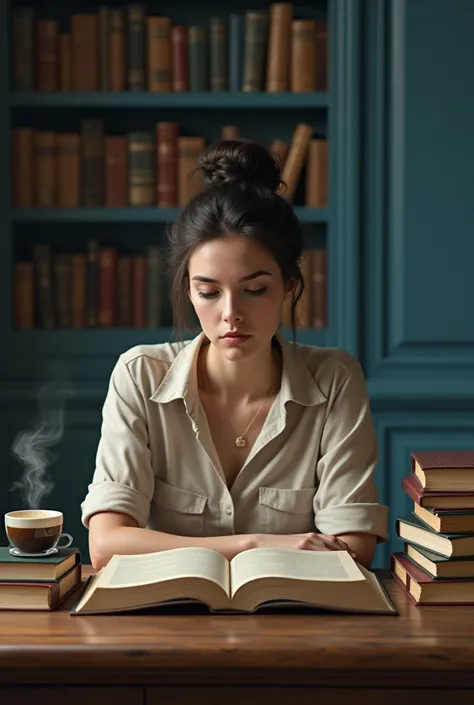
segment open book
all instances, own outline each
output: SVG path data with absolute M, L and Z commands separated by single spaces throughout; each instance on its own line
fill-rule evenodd
M 208 607 L 211 612 L 253 612 L 265 606 L 307 605 L 325 609 L 350 612 L 386 614 L 398 614 L 376 575 L 355 562 L 346 551 L 311 552 L 298 550 L 257 548 L 242 552 L 229 561 L 220 553 L 212 549 L 193 547 L 185 547 L 150 554 L 128 555 L 114 555 L 106 566 L 90 580 L 71 614 L 122 612 L 184 601 L 199 602 Z

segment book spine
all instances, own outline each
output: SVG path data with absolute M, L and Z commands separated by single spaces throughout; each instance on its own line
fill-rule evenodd
M 327 22 L 321 22 L 317 24 L 316 45 L 316 86 L 318 91 L 326 91 L 328 88 L 328 41 Z
M 188 45 L 188 30 L 187 26 L 181 25 L 173 25 L 171 32 L 172 62 L 172 88 L 174 92 L 184 92 L 189 90 L 188 62 L 189 60 L 188 56 L 189 52 Z
M 70 20 L 71 26 L 73 67 L 72 72 L 73 76 L 72 85 L 74 91 L 89 92 L 93 92 L 98 90 L 99 82 L 99 48 L 98 25 L 98 16 L 95 14 L 72 14 Z
M 299 303 L 299 309 L 297 327 L 300 329 L 307 329 L 311 327 L 311 313 L 312 303 L 311 299 L 312 277 L 312 251 L 304 249 L 301 259 L 301 271 L 305 285 L 302 296 Z
M 209 55 L 208 36 L 207 27 L 194 25 L 189 27 L 188 37 L 189 80 L 190 91 L 199 92 L 209 91 Z
M 126 207 L 128 203 L 128 167 L 127 160 L 128 146 L 126 137 L 118 136 L 105 137 L 105 205 L 108 207 Z
M 71 306 L 71 289 L 70 285 L 71 281 L 71 262 L 69 254 L 61 253 L 55 253 L 52 258 L 53 280 L 53 296 L 55 316 L 56 327 L 61 328 L 69 328 L 71 324 L 70 316 Z
M 179 199 L 179 206 L 184 207 L 198 192 L 202 190 L 203 182 L 201 172 L 194 173 L 199 156 L 203 153 L 205 146 L 204 138 L 200 137 L 178 137 L 178 167 Z
M 147 258 L 143 255 L 134 255 L 132 258 L 132 328 L 143 328 L 146 326 L 147 312 L 147 293 L 148 289 L 147 282 Z
M 236 140 L 240 139 L 240 135 L 238 126 L 232 125 L 224 125 L 221 129 L 221 140 Z
M 148 249 L 147 304 L 147 322 L 148 328 L 159 328 L 162 324 L 162 257 L 160 247 L 151 247 Z
M 138 3 L 133 3 L 128 6 L 128 49 L 127 66 L 128 86 L 129 90 L 133 92 L 144 91 L 146 83 L 145 58 L 145 6 Z
M 36 88 L 40 91 L 54 91 L 58 90 L 59 82 L 58 78 L 59 56 L 59 26 L 57 21 L 53 20 L 37 20 L 36 25 L 36 67 L 37 71 L 36 80 Z
M 125 23 L 123 10 L 119 9 L 111 9 L 109 16 L 108 56 L 109 76 L 109 87 L 111 91 L 118 92 L 124 91 L 125 87 L 125 67 L 126 63 L 125 56 Z
M 277 160 L 281 171 L 283 170 L 285 164 L 289 149 L 289 145 L 286 141 L 278 139 L 274 139 L 270 145 L 269 150 L 272 154 Z
M 116 249 L 111 247 L 100 247 L 98 254 L 98 325 L 103 328 L 114 327 L 116 320 L 117 290 L 117 267 L 118 253 Z
M 224 92 L 228 90 L 228 34 L 226 22 L 218 17 L 212 17 L 210 27 L 210 86 L 212 92 Z
M 80 204 L 80 183 L 80 135 L 76 134 L 57 134 L 58 191 L 57 206 L 64 207 L 77 208 Z
M 154 137 L 153 133 L 145 132 L 131 132 L 128 137 L 128 158 L 129 180 L 129 206 L 150 206 L 155 205 L 155 187 L 154 164 L 155 160 L 154 149 Z
M 83 151 L 82 168 L 82 205 L 90 207 L 98 207 L 103 205 L 104 197 L 104 182 L 103 173 L 104 169 L 103 160 L 103 124 L 101 120 L 92 119 L 82 121 L 82 147 Z
M 15 262 L 13 276 L 14 295 L 13 302 L 13 319 L 15 328 L 25 330 L 33 329 L 35 326 L 35 283 L 33 262 L 27 261 Z
M 35 181 L 33 167 L 34 164 L 33 159 L 35 140 L 35 135 L 32 129 L 28 128 L 13 128 L 12 133 L 11 162 L 12 180 L 12 202 L 15 207 L 32 207 L 34 204 L 34 185 Z
M 326 207 L 328 203 L 328 141 L 321 139 L 312 139 L 309 148 L 306 181 L 306 191 L 305 204 L 309 207 Z
M 269 33 L 267 59 L 266 92 L 284 92 L 289 90 L 290 86 L 291 46 L 291 31 L 293 15 L 293 7 L 292 3 L 274 3 L 270 6 Z
M 71 44 L 71 35 L 68 33 L 61 33 L 59 41 L 59 89 L 64 92 L 72 90 L 72 67 Z
M 54 207 L 56 204 L 57 188 L 57 158 L 56 154 L 57 146 L 56 135 L 53 131 L 41 132 L 35 132 L 35 170 L 36 194 L 35 201 L 37 206 L 42 207 Z
M 244 60 L 242 92 L 257 92 L 263 90 L 264 82 L 264 74 L 267 39 L 267 14 L 263 11 L 259 12 L 247 11 L 245 15 L 245 37 Z
M 157 194 L 156 198 L 158 207 L 174 207 L 178 205 L 178 145 L 179 127 L 177 123 L 158 122 L 156 126 L 157 160 Z
M 86 255 L 82 253 L 74 253 L 71 257 L 71 326 L 75 329 L 82 329 L 85 325 L 86 297 Z
M 12 86 L 14 91 L 33 91 L 35 86 L 34 61 L 34 31 L 35 27 L 34 18 L 34 10 L 30 7 L 21 7 L 13 9 L 12 24 Z
M 311 126 L 301 123 L 296 127 L 282 174 L 282 179 L 286 184 L 286 189 L 282 195 L 288 200 L 292 202 L 304 163 L 308 153 L 309 145 L 314 130 Z
M 96 327 L 98 319 L 98 261 L 99 243 L 96 238 L 90 238 L 86 244 L 86 327 Z
M 109 90 L 109 63 L 108 40 L 109 42 L 110 9 L 105 6 L 98 7 L 98 46 L 99 68 L 99 88 L 101 91 L 105 91 Z
M 308 92 L 315 91 L 317 86 L 316 81 L 316 63 L 317 59 L 316 54 L 316 22 L 312 20 L 294 20 L 292 24 L 291 78 L 291 90 L 296 93 Z
M 132 323 L 132 256 L 126 255 L 120 255 L 118 260 L 117 277 L 117 325 L 120 327 L 130 327 Z
M 34 244 L 32 248 L 35 273 L 35 285 L 39 319 L 40 326 L 47 329 L 51 329 L 55 328 L 52 286 L 51 250 L 49 244 Z
M 244 15 L 233 13 L 229 17 L 229 90 L 233 92 L 240 92 L 242 87 L 244 54 Z
M 167 92 L 171 90 L 172 82 L 172 60 L 171 37 L 171 21 L 169 17 L 147 17 L 147 72 L 148 90 L 151 92 Z

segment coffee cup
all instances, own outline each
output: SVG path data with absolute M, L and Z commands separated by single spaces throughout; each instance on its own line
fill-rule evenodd
M 15 555 L 25 555 L 34 556 L 49 555 L 56 552 L 59 547 L 67 547 L 72 544 L 73 538 L 70 534 L 62 533 L 63 521 L 63 512 L 52 510 L 29 509 L 9 512 L 5 514 L 5 527 L 6 533 L 12 547 L 9 552 Z M 64 536 L 68 543 L 58 546 L 59 542 Z

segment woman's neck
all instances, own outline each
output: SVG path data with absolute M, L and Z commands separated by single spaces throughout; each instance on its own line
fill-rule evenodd
M 213 345 L 209 344 L 202 347 L 198 367 L 201 384 L 206 392 L 211 393 L 219 398 L 224 403 L 251 402 L 276 392 L 279 387 L 281 368 L 280 355 L 277 348 L 269 345 L 267 349 L 247 359 L 236 362 L 227 360 Z

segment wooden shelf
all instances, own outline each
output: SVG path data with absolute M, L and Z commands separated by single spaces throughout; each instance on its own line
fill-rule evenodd
M 115 208 L 105 208 L 82 207 L 80 208 L 35 208 L 13 209 L 11 213 L 11 220 L 18 223 L 23 222 L 75 222 L 88 223 L 139 222 L 164 223 L 175 220 L 179 212 L 179 208 L 137 207 Z M 296 205 L 295 212 L 301 223 L 327 222 L 328 217 L 327 208 L 308 208 Z
M 230 92 L 216 93 L 204 92 L 200 93 L 186 92 L 173 93 L 103 92 L 87 93 L 59 92 L 10 92 L 9 103 L 14 107 L 61 107 L 70 108 L 74 107 L 111 108 L 201 108 L 209 109 L 224 108 L 244 109 L 269 108 L 291 109 L 296 108 L 327 108 L 329 104 L 329 94 L 324 92 L 302 93 L 250 93 Z

